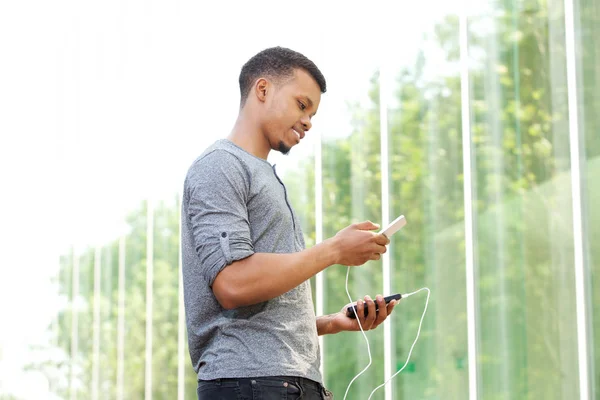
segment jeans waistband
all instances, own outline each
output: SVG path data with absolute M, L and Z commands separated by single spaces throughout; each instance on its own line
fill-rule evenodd
M 294 376 L 261 376 L 259 377 L 237 378 L 221 378 L 213 380 L 216 382 L 246 381 L 250 381 L 254 379 L 258 380 L 263 379 L 280 379 L 285 380 L 296 383 L 305 387 L 312 387 L 320 391 L 323 387 L 320 383 L 307 378 Z

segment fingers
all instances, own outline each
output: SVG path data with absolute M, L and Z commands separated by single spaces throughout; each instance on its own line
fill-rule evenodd
M 378 260 L 381 258 L 381 254 L 385 253 L 387 252 L 387 248 L 385 246 L 375 245 L 373 248 L 372 252 L 369 259 L 372 260 Z
M 374 320 L 376 318 L 372 316 L 376 314 L 375 308 L 375 304 L 369 296 L 365 296 L 364 300 L 359 298 L 356 303 L 357 307 L 357 311 L 358 321 L 360 321 L 360 325 L 364 331 L 370 330 Z M 367 311 L 367 316 L 365 316 L 365 311 Z M 357 325 L 356 330 L 360 329 Z
M 372 328 L 377 316 L 376 305 L 374 301 L 368 296 L 369 295 L 365 296 L 365 303 L 367 307 L 368 311 L 368 315 L 366 316 L 364 320 L 363 327 L 364 330 L 368 330 L 372 329 Z
M 387 252 L 387 247 L 385 246 L 379 245 L 375 245 L 375 249 L 374 252 L 381 254 Z
M 386 305 L 385 300 L 382 295 L 377 295 L 375 301 L 377 305 L 378 309 L 376 317 L 373 323 L 370 327 L 370 329 L 375 329 L 387 319 L 393 311 L 394 307 L 398 304 L 398 300 L 393 300 Z
M 382 295 L 376 295 L 376 300 L 378 308 L 377 316 L 373 327 L 375 327 L 384 322 L 388 315 L 388 310 L 384 299 Z
M 386 305 L 383 295 L 377 294 L 375 301 L 368 295 L 364 297 L 364 300 L 360 299 L 356 302 L 357 308 L 357 315 L 360 321 L 360 325 L 364 331 L 375 329 L 388 318 L 399 301 L 397 300 L 393 300 Z M 356 330 L 360 329 L 357 322 L 354 329 Z M 365 317 L 365 311 L 367 315 Z
M 357 302 L 357 316 L 360 321 L 363 321 L 365 317 L 364 316 L 364 303 L 362 299 L 359 299 Z
M 372 230 L 379 229 L 380 226 L 377 224 L 372 223 L 374 222 L 369 221 L 366 221 L 362 222 L 354 224 L 354 227 L 361 230 Z
M 390 243 L 390 239 L 388 237 L 383 234 L 376 234 L 375 237 L 375 243 L 376 243 L 381 246 L 386 246 Z
M 392 312 L 395 306 L 398 304 L 399 300 L 393 300 L 389 303 L 388 304 L 386 308 L 387 310 L 387 315 L 389 316 Z
M 373 247 L 373 253 L 370 259 L 373 260 L 378 260 L 381 258 L 381 254 L 383 254 L 387 252 L 387 247 L 386 247 L 389 243 L 389 239 L 384 235 L 375 235 L 374 238 L 375 243 Z

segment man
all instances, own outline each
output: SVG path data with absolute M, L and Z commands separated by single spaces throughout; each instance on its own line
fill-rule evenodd
M 182 210 L 183 279 L 189 346 L 192 363 L 198 375 L 198 399 L 321 399 L 330 398 L 330 393 L 323 388 L 317 335 L 359 330 L 358 322 L 345 314 L 345 306 L 339 313 L 315 318 L 308 279 L 331 265 L 359 266 L 370 260 L 378 260 L 389 242 L 386 236 L 371 232 L 379 227 L 368 221 L 351 225 L 314 247 L 306 249 L 298 220 L 290 205 L 284 185 L 267 159 L 271 150 L 287 153 L 305 137 L 319 106 L 321 94 L 326 91 L 326 81 L 314 63 L 301 54 L 278 46 L 259 52 L 244 65 L 239 78 L 241 101 L 238 118 L 228 138 L 218 141 L 206 150 L 190 167 L 185 181 Z M 383 322 L 392 311 L 395 301 L 386 306 L 381 295 L 375 298 L 380 311 L 375 312 L 375 302 L 368 296 L 358 302 L 358 316 L 364 330 L 373 329 Z

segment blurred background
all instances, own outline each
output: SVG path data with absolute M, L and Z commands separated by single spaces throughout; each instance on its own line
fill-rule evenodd
M 101 1 L 2 2 L 0 9 L 0 399 L 195 399 L 196 380 L 188 354 L 180 283 L 179 238 L 180 193 L 187 168 L 213 141 L 227 136 L 234 123 L 239 103 L 238 74 L 245 61 L 263 48 L 280 45 L 302 52 L 318 64 L 329 84 L 308 136 L 286 157 L 274 153 L 270 160 L 283 176 L 310 247 L 351 223 L 367 219 L 383 224 L 404 213 L 409 224 L 394 237 L 385 259 L 351 270 L 349 290 L 353 297 L 410 292 L 427 285 L 433 291 L 419 341 L 405 370 L 374 399 L 600 399 L 600 41 L 600 0 L 427 0 L 415 2 L 221 2 L 114 0 Z M 400 303 L 386 327 L 369 333 L 374 365 L 352 385 L 349 399 L 362 399 L 405 363 L 427 296 L 422 292 Z M 341 399 L 350 379 L 369 363 L 362 335 L 346 332 L 322 339 L 324 383 Z M 344 291 L 345 267 L 333 266 L 311 281 L 317 313 L 336 313 L 348 300 Z

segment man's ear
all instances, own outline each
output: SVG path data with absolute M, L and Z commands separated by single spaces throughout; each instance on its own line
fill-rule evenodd
M 260 78 L 256 81 L 255 88 L 255 93 L 259 101 L 264 102 L 266 101 L 267 94 L 271 87 L 269 81 L 264 78 Z

